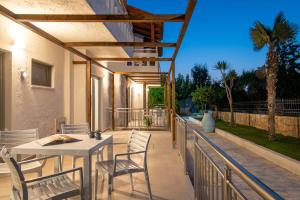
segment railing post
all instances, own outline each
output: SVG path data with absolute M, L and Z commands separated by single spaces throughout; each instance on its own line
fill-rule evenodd
M 175 72 L 175 63 L 173 63 L 172 68 L 172 108 L 173 112 L 171 124 L 172 123 L 174 127 L 175 125 L 176 109 L 176 92 L 175 88 L 176 86 L 175 81 L 176 83 Z M 176 129 L 173 128 L 172 134 L 172 138 L 173 146 L 174 147 L 176 143 Z
M 184 139 L 183 144 L 184 144 L 183 146 L 184 150 L 183 148 L 184 156 L 183 154 L 184 158 L 184 166 L 185 174 L 188 175 L 187 168 L 187 149 L 186 151 L 187 143 L 187 121 L 184 121 Z
M 228 183 L 231 183 L 232 179 L 232 174 L 231 169 L 227 166 L 226 165 L 224 172 L 224 182 L 223 186 L 224 188 L 223 187 L 224 195 L 224 200 L 230 200 L 232 199 L 232 195 L 230 187 Z
M 194 175 L 193 173 L 194 177 L 194 198 L 197 200 L 198 200 L 199 185 L 198 181 L 200 181 L 198 175 L 199 171 L 197 170 L 198 168 L 197 169 L 198 158 L 198 154 L 197 150 L 196 143 L 198 143 L 198 138 L 194 136 L 194 163 L 193 161 L 194 169 Z

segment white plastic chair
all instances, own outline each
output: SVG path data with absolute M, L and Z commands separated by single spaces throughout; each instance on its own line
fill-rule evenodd
M 4 147 L 4 146 L 10 151 L 13 147 L 33 141 L 38 139 L 39 138 L 38 133 L 38 129 L 29 129 L 27 130 L 3 131 L 0 131 L 0 148 Z M 61 156 L 48 156 L 46 157 L 41 158 L 43 159 L 38 158 L 34 159 L 30 159 L 25 162 L 20 162 L 21 170 L 24 173 L 30 173 L 35 172 L 39 175 L 37 176 L 42 176 L 42 168 L 43 168 L 45 164 L 47 159 L 57 157 L 58 160 Z M 8 166 L 4 163 L 0 163 L 0 177 L 2 176 L 6 176 L 10 175 L 10 171 Z
M 149 142 L 151 137 L 150 133 L 139 132 L 133 130 L 130 136 L 127 146 L 127 153 L 115 154 L 114 160 L 110 160 L 100 161 L 96 162 L 95 187 L 95 199 L 97 199 L 98 175 L 99 170 L 107 172 L 108 176 L 108 195 L 111 200 L 111 193 L 113 189 L 113 178 L 119 176 L 127 174 L 131 175 L 130 176 L 131 187 L 133 191 L 134 190 L 132 174 L 135 173 L 143 172 L 146 180 L 149 197 L 149 199 L 152 199 L 152 196 L 150 183 L 147 164 L 147 154 Z M 138 159 L 142 159 L 142 163 L 138 162 Z M 120 159 L 120 157 L 125 157 L 125 159 Z
M 46 200 L 63 199 L 71 197 L 80 195 L 83 200 L 82 173 L 82 168 L 78 168 L 46 176 L 44 176 L 28 180 L 25 180 L 24 176 L 20 168 L 19 163 L 16 162 L 15 159 L 10 156 L 7 149 L 4 146 L 1 151 L 1 156 L 4 161 L 8 167 L 11 175 L 12 185 L 11 199 L 18 200 L 26 200 L 33 199 Z M 80 185 L 78 185 L 69 178 L 66 174 L 76 172 L 77 170 L 80 174 Z M 31 161 L 25 161 L 22 163 L 28 163 Z

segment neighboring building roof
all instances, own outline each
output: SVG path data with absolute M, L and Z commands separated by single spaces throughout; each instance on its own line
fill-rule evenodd
M 151 41 L 151 23 L 132 23 L 133 27 L 133 32 L 140 35 L 144 36 L 146 42 L 149 41 Z M 154 27 L 154 37 L 155 41 L 161 41 L 163 38 L 163 33 L 164 27 L 163 23 L 153 23 Z M 150 16 L 154 14 L 132 6 L 127 6 L 127 10 L 129 15 L 135 15 Z M 162 48 L 159 48 L 159 54 L 161 57 L 162 53 Z

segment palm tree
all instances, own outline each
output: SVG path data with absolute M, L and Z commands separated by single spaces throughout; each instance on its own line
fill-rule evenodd
M 219 61 L 215 66 L 215 69 L 219 70 L 221 73 L 221 74 L 224 84 L 229 105 L 230 109 L 230 125 L 233 126 L 234 124 L 233 103 L 232 90 L 234 86 L 234 81 L 236 80 L 237 76 L 236 72 L 233 70 L 229 70 L 229 65 L 227 62 L 223 61 Z
M 268 115 L 268 122 L 269 140 L 275 140 L 275 118 L 276 96 L 276 92 L 277 70 L 278 56 L 276 53 L 276 48 L 281 45 L 287 41 L 296 37 L 297 31 L 297 27 L 286 20 L 282 12 L 277 15 L 274 23 L 273 28 L 264 25 L 258 21 L 255 22 L 253 27 L 250 28 L 250 33 L 252 41 L 254 45 L 254 50 L 258 51 L 265 47 L 268 47 L 267 60 L 265 71 L 266 76 L 267 88 L 267 93 Z

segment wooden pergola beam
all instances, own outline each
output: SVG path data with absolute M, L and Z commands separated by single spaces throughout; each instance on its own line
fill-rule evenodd
M 182 22 L 186 19 L 184 14 L 167 14 L 145 15 L 108 15 L 76 14 L 15 14 L 15 18 L 20 22 L 86 22 L 84 23 L 91 22 L 118 22 L 139 23 L 143 23 L 174 22 Z
M 154 84 L 157 85 L 155 84 L 160 85 L 163 83 L 159 82 L 147 82 L 147 85 L 152 84 Z M 144 82 L 146 81 L 135 81 L 135 83 L 142 84 L 146 83 Z
M 130 79 L 141 78 L 162 78 L 162 77 L 160 74 L 155 76 L 152 76 L 148 75 L 150 76 L 146 75 L 129 75 L 128 77 L 132 78 Z
M 130 80 L 137 81 L 161 81 L 161 79 L 155 79 L 151 78 L 153 79 L 141 78 L 137 78 L 139 79 L 132 79 Z
M 146 89 L 147 85 L 146 82 L 143 82 L 143 108 L 146 112 L 146 106 L 147 108 L 146 101 Z
M 133 80 L 142 80 L 140 79 L 145 80 L 161 80 L 161 77 L 159 76 L 155 76 L 157 77 L 129 77 Z
M 168 74 L 168 72 L 137 72 L 139 71 L 131 72 L 125 72 L 121 71 L 123 72 L 119 71 L 121 72 L 113 72 L 116 74 L 129 75 L 127 76 L 140 74 L 144 75 L 147 74 L 151 75 L 155 75 L 158 74 L 156 75 Z
M 92 104 L 91 100 L 92 102 L 91 85 L 91 62 L 89 59 L 86 63 L 86 82 L 87 86 L 86 84 L 87 92 L 87 123 L 88 121 L 90 128 L 92 124 L 91 125 L 92 119 L 91 120 L 92 110 Z
M 172 71 L 172 93 L 171 91 L 172 95 L 172 117 L 171 121 L 173 129 L 172 130 L 172 139 L 173 145 L 175 148 L 176 140 L 176 86 L 175 81 L 176 83 L 175 72 L 175 63 L 173 63 L 171 67 Z
M 95 57 L 91 59 L 94 59 L 92 60 L 101 61 L 120 61 L 118 62 L 127 61 L 172 61 L 172 58 L 165 58 L 149 57 L 139 57 L 123 58 L 109 58 L 99 57 Z
M 176 47 L 176 43 L 169 43 L 151 42 L 69 42 L 65 43 L 66 48 L 67 47 L 80 47 L 85 46 L 83 47 L 94 46 L 99 46 L 118 47 Z
M 112 122 L 112 129 L 114 132 L 115 128 L 115 85 L 114 80 L 115 76 L 114 78 L 114 73 L 112 73 L 111 82 L 111 92 L 112 98 L 111 96 L 112 100 L 111 98 L 112 106 L 112 115 L 111 113 L 112 120 L 111 118 Z
M 171 119 L 170 112 L 171 114 L 170 109 L 170 105 L 171 107 L 170 102 L 171 102 L 170 99 L 171 88 L 170 87 L 170 77 L 169 74 L 166 80 L 167 88 L 167 101 L 168 117 L 168 127 L 171 127 Z
M 185 34 L 187 30 L 187 28 L 189 24 L 194 10 L 197 2 L 197 0 L 189 0 L 189 2 L 185 13 L 185 19 L 183 24 L 180 30 L 179 36 L 176 43 L 178 43 L 177 44 L 172 57 L 173 60 L 170 67 L 169 72 L 170 74 L 172 66 L 173 65 L 175 65 L 175 61 L 179 51 L 181 45 Z
M 0 6 L 0 14 L 21 25 L 35 33 L 42 37 L 67 50 L 68 50 L 74 54 L 86 60 L 91 60 L 92 63 L 107 70 L 111 73 L 113 72 L 109 69 L 105 67 L 96 61 L 92 59 L 88 56 L 75 49 L 71 47 L 68 47 L 60 40 L 46 32 L 32 24 L 33 23 L 26 22 L 22 22 L 17 20 L 17 15 L 13 12 L 6 8 L 1 5 Z
M 73 61 L 73 64 L 86 64 L 88 62 L 86 61 Z
M 134 31 L 135 31 L 139 33 L 141 33 L 145 35 L 145 37 L 146 37 L 151 39 L 151 35 L 150 37 L 151 33 L 151 30 L 149 29 L 144 29 L 136 27 L 135 26 Z M 158 33 L 154 33 L 155 38 L 156 37 L 160 37 L 160 34 Z

